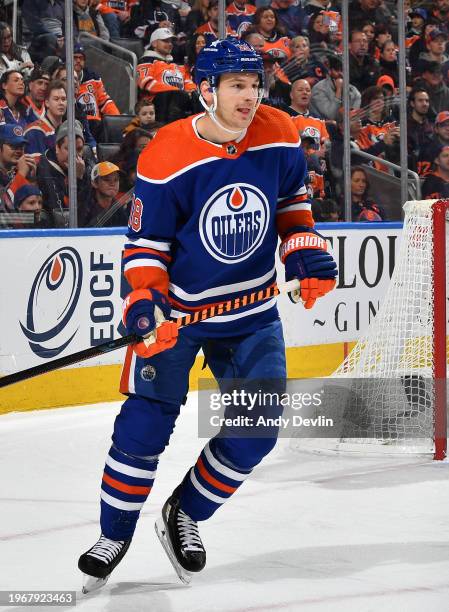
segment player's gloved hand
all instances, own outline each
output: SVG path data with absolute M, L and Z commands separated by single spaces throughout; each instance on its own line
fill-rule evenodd
M 286 281 L 296 278 L 301 281 L 301 291 L 293 294 L 289 294 L 290 299 L 294 302 L 302 301 L 307 310 L 315 304 L 316 299 L 323 296 L 334 288 L 336 283 L 337 267 L 333 257 L 328 253 L 326 240 L 317 232 L 310 228 L 304 227 L 304 231 L 295 233 L 285 238 L 280 247 L 280 257 L 285 266 Z
M 166 296 L 155 289 L 139 289 L 131 292 L 125 299 L 123 303 L 123 322 L 129 334 L 135 334 L 142 337 L 143 341 L 133 345 L 134 350 L 139 357 L 149 357 L 172 347 L 177 343 L 178 329 L 176 322 L 165 320 L 170 317 L 171 307 Z

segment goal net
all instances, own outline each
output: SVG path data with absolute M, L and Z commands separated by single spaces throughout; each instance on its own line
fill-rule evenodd
M 342 364 L 331 376 L 330 398 L 333 413 L 339 412 L 342 418 L 338 438 L 317 440 L 293 438 L 291 444 L 294 449 L 320 449 L 368 452 L 402 452 L 433 453 L 436 460 L 446 457 L 446 418 L 447 404 L 446 375 L 448 359 L 446 302 L 447 288 L 447 259 L 449 242 L 446 238 L 449 200 L 408 201 L 404 206 L 405 216 L 401 243 L 394 271 L 385 297 L 377 315 L 368 329 Z

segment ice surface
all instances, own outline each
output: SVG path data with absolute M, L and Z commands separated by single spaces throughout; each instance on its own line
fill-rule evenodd
M 428 612 L 449 610 L 449 463 L 437 463 L 425 458 L 399 457 L 370 458 L 329 456 L 290 452 L 284 439 L 239 491 L 200 530 L 209 556 L 205 570 L 187 588 L 178 580 L 154 533 L 153 523 L 166 498 L 196 458 L 205 441 L 197 438 L 197 397 L 193 393 L 183 411 L 169 447 L 162 457 L 155 485 L 144 508 L 131 548 L 102 591 L 83 596 L 80 592 L 82 579 L 77 567 L 77 557 L 98 539 L 99 484 L 118 403 L 4 415 L 0 417 L 1 520 L 0 525 L 0 590 L 77 590 L 77 612 L 267 612 L 314 611 L 370 612 L 385 611 Z M 29 607 L 1 608 L 28 611 Z

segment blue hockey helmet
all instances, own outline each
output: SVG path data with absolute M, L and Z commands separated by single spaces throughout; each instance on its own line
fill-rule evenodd
M 256 52 L 249 44 L 234 37 L 230 37 L 225 39 L 215 40 L 209 45 L 203 48 L 196 59 L 194 72 L 195 76 L 195 81 L 198 87 L 203 80 L 207 80 L 213 88 L 217 87 L 219 77 L 223 74 L 230 73 L 249 72 L 258 74 L 260 78 L 261 87 L 263 83 L 264 71 L 262 58 Z

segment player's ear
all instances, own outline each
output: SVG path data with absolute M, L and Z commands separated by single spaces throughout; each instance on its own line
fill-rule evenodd
M 208 104 L 212 103 L 212 98 L 213 90 L 208 81 L 204 80 L 200 85 L 200 92 L 203 98 L 206 102 Z

